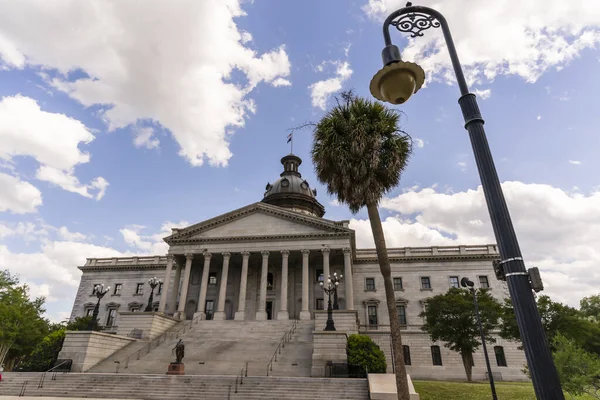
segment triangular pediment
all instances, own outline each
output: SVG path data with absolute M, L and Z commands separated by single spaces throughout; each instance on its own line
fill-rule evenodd
M 344 234 L 352 234 L 353 230 L 344 227 L 342 223 L 287 210 L 279 207 L 259 202 L 183 229 L 176 229 L 171 236 L 165 238 L 166 243 L 176 242 L 181 240 L 185 241 L 204 240 L 212 238 L 269 237 L 278 236 L 301 235 Z

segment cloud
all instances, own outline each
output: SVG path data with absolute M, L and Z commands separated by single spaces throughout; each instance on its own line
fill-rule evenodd
M 38 207 L 42 205 L 42 196 L 40 191 L 34 186 L 27 182 L 23 181 L 19 178 L 0 172 L 0 212 L 9 211 L 16 214 L 22 214 L 35 212 Z
M 67 227 L 63 226 L 59 228 L 58 229 L 58 234 L 61 239 L 68 241 L 76 242 L 83 241 L 87 239 L 87 235 L 77 232 L 70 232 Z
M 289 77 L 291 66 L 284 44 L 261 54 L 245 46 L 253 39 L 250 34 L 238 28 L 235 20 L 245 15 L 241 0 L 164 2 L 157 0 L 147 0 L 141 8 L 139 4 L 112 0 L 97 2 L 60 1 L 51 3 L 34 0 L 23 0 L 5 7 L 0 18 L 0 52 L 5 68 L 42 67 L 47 75 L 47 81 L 55 89 L 66 93 L 86 107 L 101 106 L 98 114 L 107 124 L 110 131 L 123 128 L 142 120 L 151 120 L 169 130 L 180 147 L 179 154 L 192 165 L 199 166 L 208 160 L 211 165 L 225 166 L 232 155 L 229 148 L 230 133 L 245 125 L 246 117 L 257 110 L 250 93 L 261 83 L 274 83 L 277 79 Z M 236 71 L 242 72 L 242 79 L 236 80 L 232 74 Z M 72 71 L 82 72 L 73 76 Z
M 538 121 L 542 119 L 541 115 L 538 115 L 536 119 L 538 120 Z
M 568 161 L 570 164 L 577 165 L 581 165 L 582 163 L 581 161 L 575 160 L 570 160 Z
M 334 200 L 329 201 L 329 205 L 333 206 L 334 207 L 338 207 L 342 204 L 336 199 L 332 199 Z
M 40 240 L 45 240 L 49 233 L 45 226 L 41 227 L 31 222 L 20 222 L 16 223 L 0 223 L 0 238 L 5 237 L 19 237 L 27 243 Z
M 491 97 L 491 89 L 479 90 L 480 89 L 475 89 L 471 91 L 479 98 L 483 100 L 485 100 Z
M 458 162 L 457 163 L 458 168 L 459 167 L 462 172 L 465 172 L 467 169 L 467 163 L 464 161 L 460 161 Z
M 559 301 L 574 305 L 584 296 L 597 293 L 600 286 L 600 273 L 596 267 L 600 262 L 600 252 L 597 245 L 600 235 L 600 190 L 589 194 L 569 193 L 549 185 L 514 182 L 505 182 L 502 186 L 527 267 L 538 266 L 541 270 L 547 294 Z M 387 198 L 382 201 L 381 208 L 399 213 L 399 217 L 389 217 L 383 223 L 387 242 L 390 247 L 496 243 L 482 189 L 451 193 L 441 193 L 432 188 L 409 191 L 394 198 Z M 354 219 L 350 225 L 356 232 L 357 246 L 374 246 L 368 221 Z
M 324 70 L 326 65 L 329 64 L 336 67 L 335 73 L 335 77 L 324 80 L 318 81 L 310 85 L 309 87 L 311 94 L 311 103 L 313 107 L 317 107 L 325 111 L 327 100 L 332 94 L 341 90 L 344 82 L 349 79 L 353 72 L 350 68 L 350 64 L 346 61 L 343 62 L 338 60 L 339 61 L 331 61 L 325 62 L 317 66 L 317 71 L 320 72 Z
M 413 138 L 413 141 L 417 148 L 423 148 L 425 144 L 425 143 L 422 139 L 418 138 Z
M 183 228 L 192 225 L 186 221 L 181 221 L 175 224 L 169 221 L 162 224 L 159 232 L 151 235 L 142 235 L 141 233 L 146 227 L 139 225 L 130 225 L 119 230 L 124 240 L 130 247 L 147 252 L 154 255 L 162 255 L 167 253 L 168 249 L 168 245 L 162 239 L 172 234 L 171 228 Z
M 134 138 L 133 143 L 135 147 L 140 148 L 154 149 L 159 147 L 160 143 L 159 139 L 154 136 L 154 129 L 151 127 L 137 127 L 133 130 L 134 134 Z
M 29 156 L 34 158 L 40 165 L 35 178 L 57 185 L 65 190 L 77 193 L 87 197 L 95 197 L 87 191 L 94 188 L 100 191 L 94 196 L 100 200 L 108 184 L 104 178 L 100 177 L 95 178 L 90 184 L 84 185 L 80 184 L 74 173 L 74 169 L 78 164 L 87 163 L 90 159 L 89 153 L 82 152 L 78 147 L 80 143 L 89 144 L 94 138 L 89 129 L 79 121 L 62 114 L 43 111 L 35 100 L 19 95 L 4 98 L 0 101 L 0 158 L 10 162 L 16 156 Z
M 600 43 L 600 7 L 593 1 L 566 2 L 562 0 L 529 0 L 516 7 L 510 2 L 471 2 L 467 8 L 462 0 L 447 0 L 443 2 L 432 0 L 421 0 L 418 5 L 432 7 L 443 13 L 450 26 L 457 50 L 468 80 L 472 83 L 491 81 L 498 75 L 518 75 L 528 82 L 535 82 L 543 73 L 552 68 L 560 69 L 579 56 L 587 48 L 592 48 Z M 409 40 L 408 46 L 401 52 L 404 60 L 415 61 L 422 65 L 425 70 L 429 80 L 455 81 L 449 57 L 442 34 L 441 29 L 432 29 L 425 32 L 423 37 Z M 369 0 L 362 10 L 378 23 L 382 23 L 388 14 L 404 6 L 405 0 Z M 395 43 L 400 41 L 401 34 L 392 31 Z
M 272 83 L 272 85 L 276 87 L 285 86 L 291 86 L 291 82 L 289 80 L 282 78 L 276 78 Z

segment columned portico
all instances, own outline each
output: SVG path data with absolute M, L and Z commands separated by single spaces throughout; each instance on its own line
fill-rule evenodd
M 218 300 L 218 304 L 217 311 L 214 316 L 215 320 L 226 320 L 225 308 L 226 294 L 227 282 L 229 266 L 229 261 L 232 254 L 228 252 L 223 252 L 223 264 L 221 276 L 221 280 Z
M 282 260 L 281 284 L 280 299 L 280 309 L 277 315 L 277 320 L 289 320 L 289 315 L 287 303 L 288 289 L 288 268 L 289 250 L 281 250 Z
M 343 279 L 345 285 L 346 293 L 346 309 L 351 310 L 355 309 L 354 303 L 353 282 L 352 274 L 351 253 L 351 248 L 343 248 L 344 258 L 344 275 L 345 279 Z
M 167 258 L 167 264 L 165 274 L 163 281 L 163 287 L 164 289 L 160 299 L 159 308 L 159 312 L 164 313 L 166 308 L 167 300 L 169 294 L 170 280 L 173 264 L 174 256 L 168 253 Z
M 311 316 L 309 308 L 309 258 L 310 250 L 306 249 L 301 250 L 302 256 L 302 308 L 299 316 L 301 320 L 310 320 Z
M 191 272 L 192 263 L 194 255 L 189 253 L 185 255 L 186 259 L 183 284 L 182 283 L 181 295 L 177 310 L 178 318 L 182 319 L 186 318 L 183 316 L 185 309 L 187 299 L 187 295 L 189 283 Z
M 198 312 L 201 316 L 200 319 L 205 319 L 206 316 L 205 311 L 206 294 L 208 286 L 208 279 L 209 275 L 210 265 L 212 254 L 209 252 L 203 252 L 204 259 L 204 263 L 201 281 L 200 295 L 199 300 L 198 308 Z
M 266 305 L 267 284 L 268 264 L 268 260 L 270 252 L 265 250 L 261 252 L 262 258 L 262 264 L 260 280 L 260 284 L 259 301 L 258 310 L 256 313 L 256 320 L 267 320 Z
M 182 266 L 178 263 L 176 267 L 176 271 L 172 286 L 172 287 L 169 293 L 168 304 L 169 305 L 167 313 L 169 314 L 173 314 L 177 311 L 176 307 L 178 294 L 180 285 L 181 274 L 182 270 Z
M 240 283 L 240 287 L 238 301 L 238 309 L 235 315 L 235 320 L 245 320 L 246 291 L 247 287 L 248 263 L 250 252 L 246 251 L 242 251 L 242 265 Z

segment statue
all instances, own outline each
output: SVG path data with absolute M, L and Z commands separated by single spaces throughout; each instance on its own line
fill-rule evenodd
M 176 359 L 175 363 L 177 364 L 181 364 L 184 357 L 184 354 L 185 346 L 181 338 L 179 340 L 176 345 L 173 349 L 174 350 L 176 355 Z

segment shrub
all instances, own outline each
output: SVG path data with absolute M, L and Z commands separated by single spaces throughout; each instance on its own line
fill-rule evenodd
M 371 338 L 365 335 L 354 334 L 349 336 L 347 343 L 347 351 L 348 363 L 351 371 L 355 367 L 359 367 L 359 373 L 356 375 L 364 376 L 365 370 L 371 373 L 385 373 L 387 368 L 384 352 L 373 342 Z

